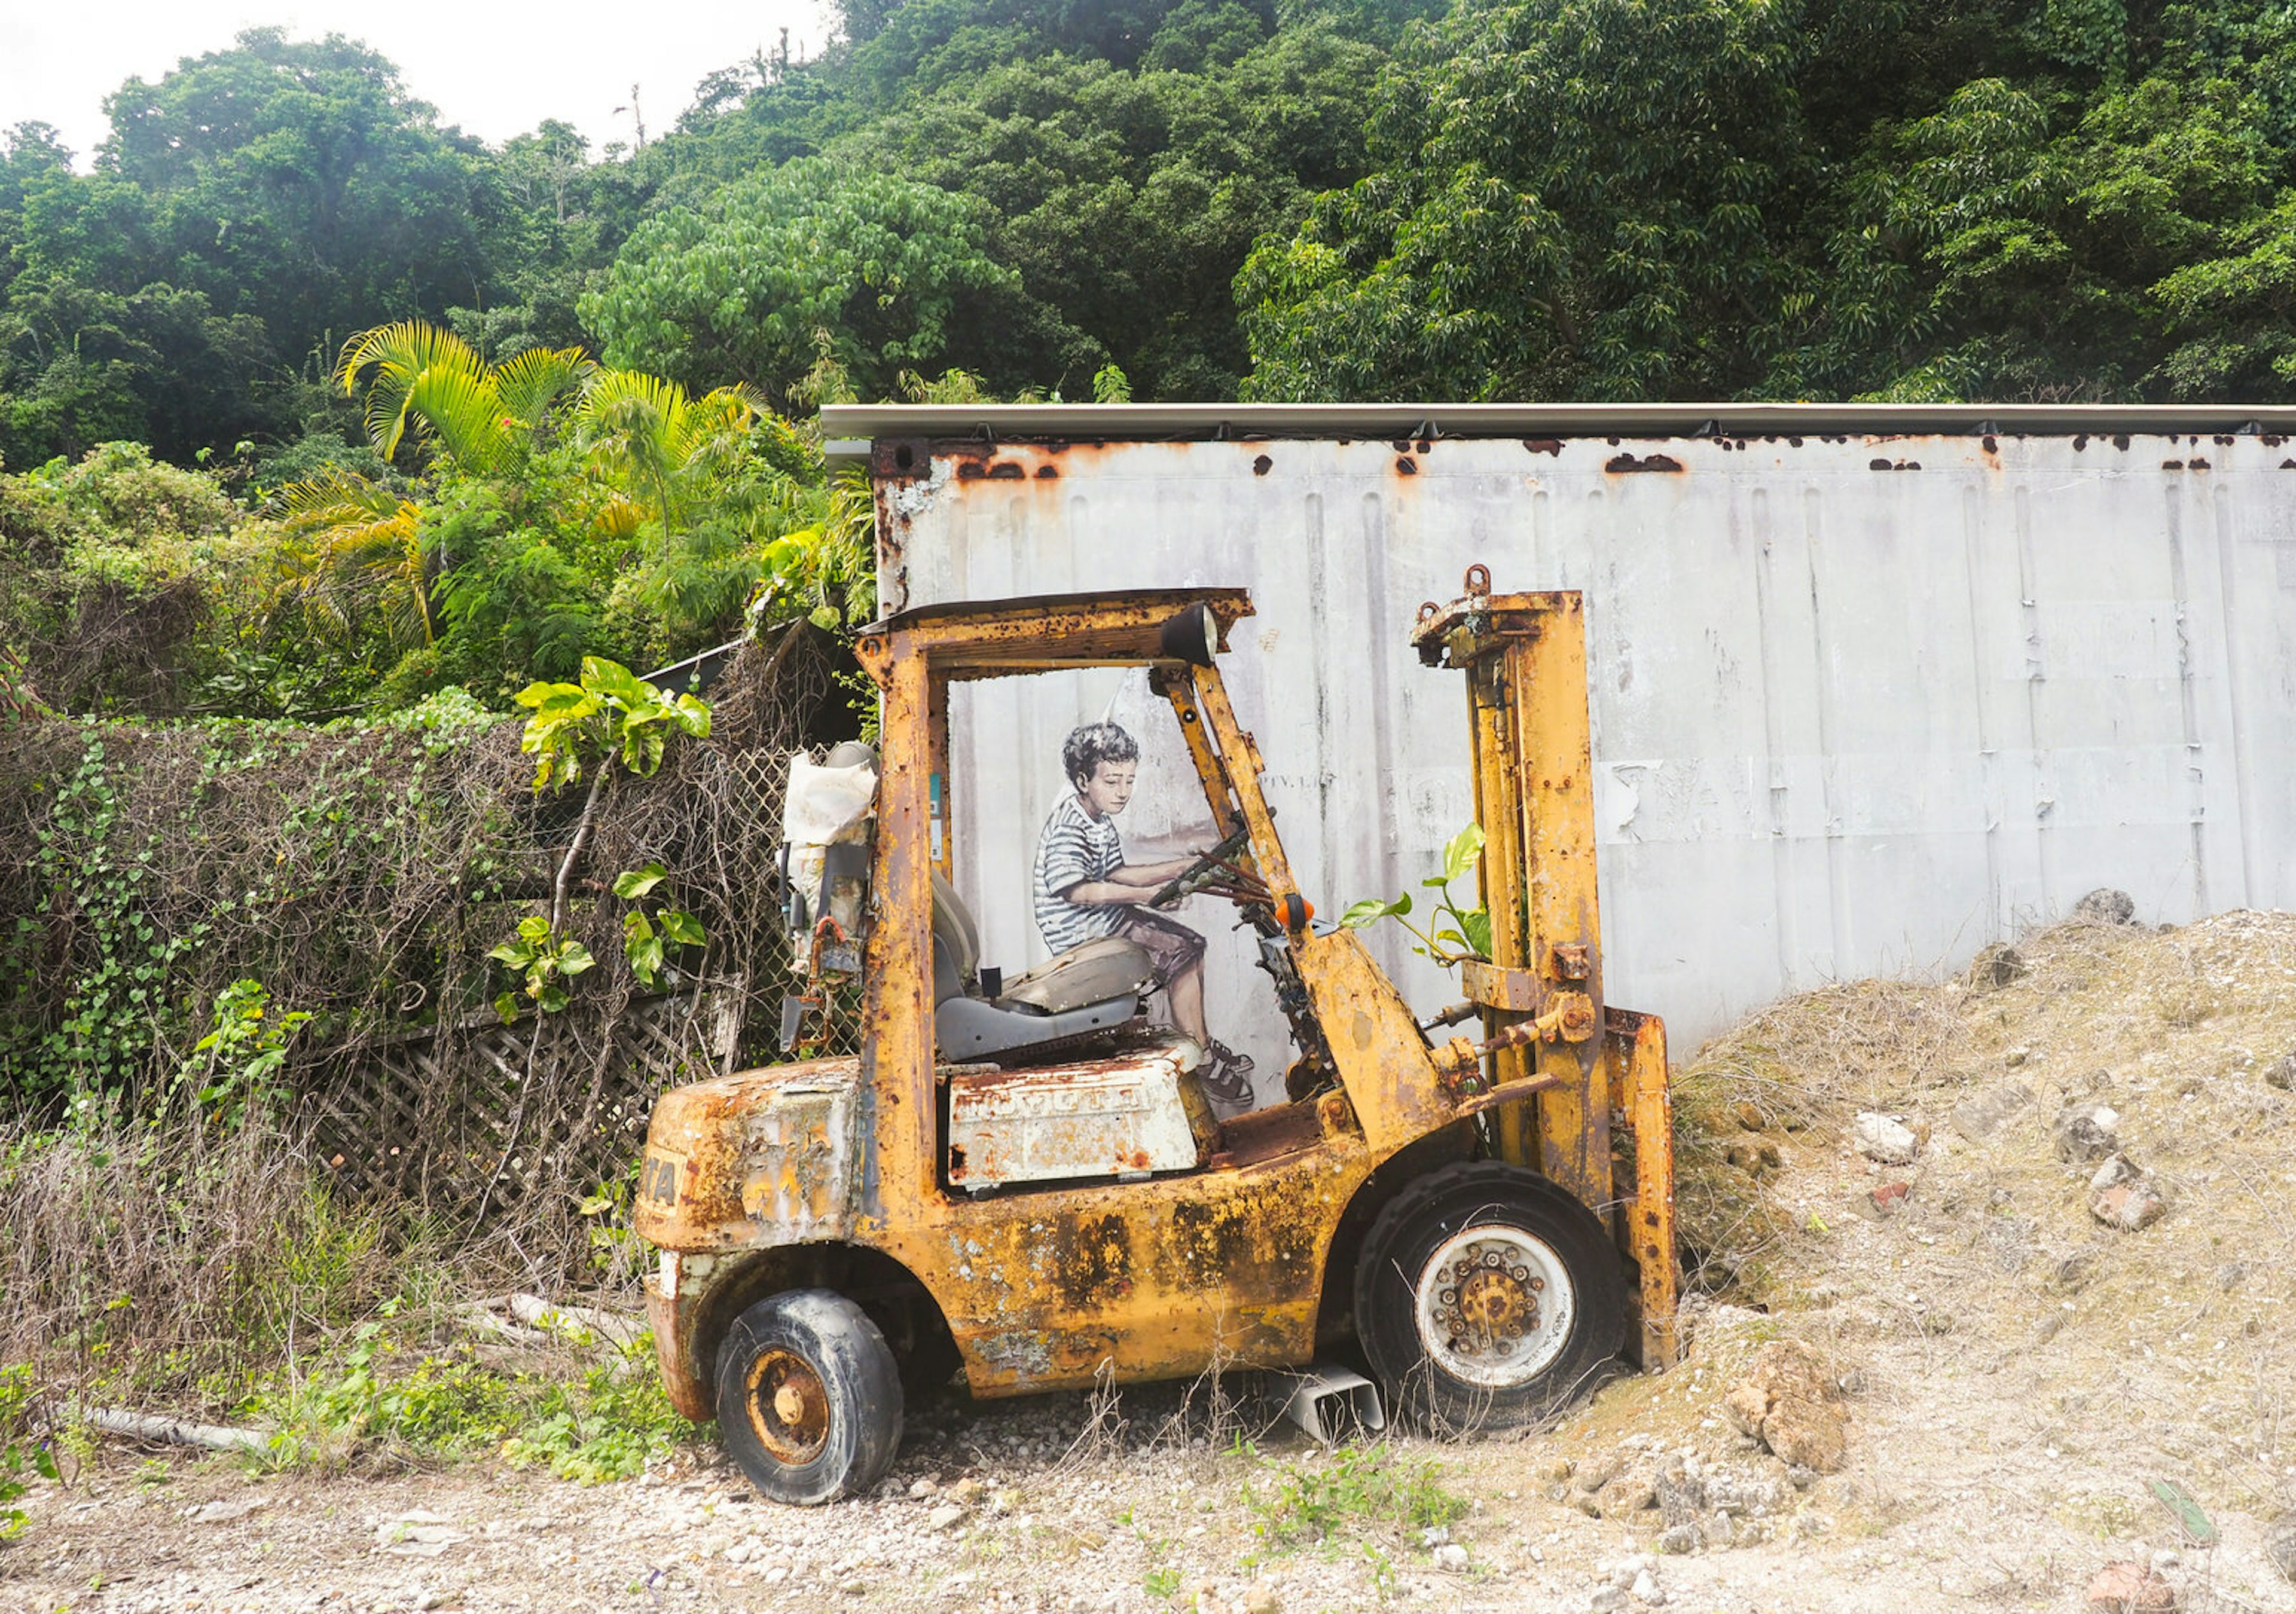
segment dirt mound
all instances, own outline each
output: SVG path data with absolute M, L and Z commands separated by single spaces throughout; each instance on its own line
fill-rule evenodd
M 1632 1431 L 1643 1451 L 1682 1446 L 1745 1463 L 1767 1462 L 1752 1432 L 1716 1442 L 1716 1392 L 1756 1393 L 1751 1355 L 1767 1339 L 1799 1340 L 1857 1393 L 1844 1472 L 1808 1487 L 1804 1527 L 1909 1536 L 1923 1556 L 1986 1545 L 1938 1585 L 1954 1597 L 2073 1596 L 2104 1561 L 2142 1559 L 2181 1584 L 2185 1606 L 2296 1608 L 2296 1595 L 2265 1552 L 2266 1526 L 2296 1503 L 2296 914 L 2234 913 L 2172 930 L 2121 922 L 2103 914 L 2030 936 L 1972 975 L 1938 983 L 1860 982 L 1775 1004 L 1707 1045 L 1677 1079 L 1681 1213 L 1693 1282 L 1712 1301 L 1694 1307 L 1688 1373 L 1620 1384 L 1567 1435 L 1599 1454 Z

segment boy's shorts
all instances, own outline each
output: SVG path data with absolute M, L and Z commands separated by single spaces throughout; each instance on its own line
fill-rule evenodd
M 1190 928 L 1134 905 L 1125 909 L 1113 933 L 1142 946 L 1151 956 L 1155 987 L 1161 989 L 1205 956 L 1206 939 Z

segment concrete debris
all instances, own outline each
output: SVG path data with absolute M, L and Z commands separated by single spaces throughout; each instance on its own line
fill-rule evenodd
M 2090 1211 L 2100 1221 L 2126 1232 L 2136 1232 L 2160 1219 L 2169 1207 L 2156 1186 L 2151 1174 L 2136 1166 L 2125 1154 L 2116 1152 L 2108 1158 L 2091 1179 Z
M 2179 1606 L 2175 1586 L 2147 1567 L 2132 1561 L 2120 1561 L 2106 1566 L 2092 1579 L 2086 1594 L 2086 1607 L 2095 1614 L 2170 1614 Z
M 1813 1348 L 1802 1341 L 1773 1340 L 1761 1346 L 1748 1376 L 1730 1390 L 1723 1399 L 1724 1413 L 1741 1432 L 1761 1442 L 1790 1465 L 1800 1464 L 1823 1474 L 1839 1471 L 1846 1458 L 1846 1413 Z
M 2033 1098 L 2030 1087 L 2021 1082 L 2011 1081 L 1964 1102 L 1951 1111 L 1948 1121 L 1959 1135 L 1972 1143 L 1981 1142 L 1998 1129 L 2002 1123 L 2024 1107 Z
M 1970 990 L 1980 994 L 2005 987 L 2029 972 L 2029 967 L 2020 954 L 2007 944 L 1996 943 L 1980 949 L 1970 966 L 1967 979 Z
M 2108 888 L 2101 888 L 2086 894 L 2073 905 L 2070 917 L 2075 920 L 2110 924 L 2129 924 L 2135 922 L 2135 903 L 2128 893 Z
M 2097 1159 L 2112 1154 L 2120 1147 L 2116 1130 L 2120 1116 L 2112 1107 L 2091 1101 L 2079 1101 L 2065 1106 L 2058 1114 L 2051 1126 L 2057 1159 L 2075 1164 Z
M 1853 1126 L 1853 1138 L 1857 1150 L 1868 1159 L 1885 1165 L 1904 1165 L 1911 1163 L 1918 1153 L 1921 1141 L 1915 1129 L 1895 1117 L 1866 1110 L 1857 1115 Z

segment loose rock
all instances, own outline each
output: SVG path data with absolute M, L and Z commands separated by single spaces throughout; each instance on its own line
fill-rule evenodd
M 2101 1159 L 2114 1152 L 2119 1147 L 2116 1127 L 2120 1118 L 2116 1110 L 2097 1102 L 2081 1101 L 2068 1105 L 2056 1115 L 2052 1128 L 2057 1159 L 2075 1163 Z
M 2279 1514 L 2265 1529 L 2262 1544 L 2265 1555 L 2286 1579 L 2296 1583 L 2296 1510 Z
M 1813 1348 L 1798 1340 L 1767 1342 L 1757 1355 L 1751 1373 L 1723 1397 L 1724 1413 L 1742 1432 L 1760 1441 L 1790 1465 L 1801 1465 L 1821 1473 L 1838 1472 L 1846 1459 L 1846 1415 Z
M 2095 1614 L 2170 1614 L 2177 1606 L 2177 1592 L 2169 1582 L 2144 1566 L 2129 1561 L 2108 1564 L 2090 1583 L 2086 1596 L 2086 1606 Z
M 2101 888 L 2086 894 L 2073 905 L 2070 914 L 2071 919 L 2118 925 L 2133 923 L 2135 917 L 2135 903 L 2128 893 L 2108 888 Z
M 2296 1051 L 2282 1056 L 2269 1064 L 2264 1071 L 2264 1079 L 2268 1086 L 2284 1090 L 2296 1089 Z
M 2029 972 L 2029 967 L 2014 948 L 2006 944 L 1996 943 L 1980 949 L 1969 968 L 1967 981 L 1972 992 L 1984 993 L 2005 987 Z
M 2144 1172 L 2120 1152 L 2108 1157 L 2091 1181 L 2090 1211 L 2099 1221 L 2128 1232 L 2138 1231 L 2160 1219 L 2169 1208 L 2149 1173 Z
M 934 1530 L 945 1529 L 962 1520 L 965 1515 L 965 1510 L 961 1506 L 952 1503 L 943 1504 L 933 1509 L 927 1520 L 928 1528 Z
M 1255 1582 L 1245 1590 L 1242 1602 L 1242 1614 L 1278 1614 L 1280 1605 L 1275 1592 L 1263 1583 Z
M 1437 1547 L 1432 1555 L 1435 1568 L 1446 1573 L 1464 1574 L 1469 1568 L 1469 1554 L 1465 1547 L 1456 1544 L 1447 1543 Z
M 1870 1111 L 1857 1114 L 1853 1127 L 1854 1143 L 1860 1154 L 1885 1166 L 1910 1164 L 1919 1151 L 1920 1141 L 1914 1129 L 1894 1117 Z
M 1963 1102 L 1953 1110 L 1948 1118 L 1954 1130 L 1968 1142 L 1977 1143 L 1992 1135 L 2004 1122 L 2031 1101 L 2031 1088 L 2021 1082 L 2008 1082 Z
M 1894 1181 L 1877 1187 L 1871 1192 L 1870 1200 L 1876 1210 L 1884 1216 L 1892 1215 L 1902 1209 L 1910 1191 L 1910 1184 L 1902 1181 Z

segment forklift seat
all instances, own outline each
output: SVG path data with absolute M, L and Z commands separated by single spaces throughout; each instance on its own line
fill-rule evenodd
M 996 1057 L 1100 1030 L 1111 1029 L 1143 1018 L 1143 996 L 1153 985 L 1153 966 L 1145 950 L 1128 939 L 1110 936 L 1084 943 L 1011 980 L 992 999 L 980 990 L 978 927 L 953 888 L 936 869 L 931 874 L 936 1038 L 944 1061 L 955 1061 Z

